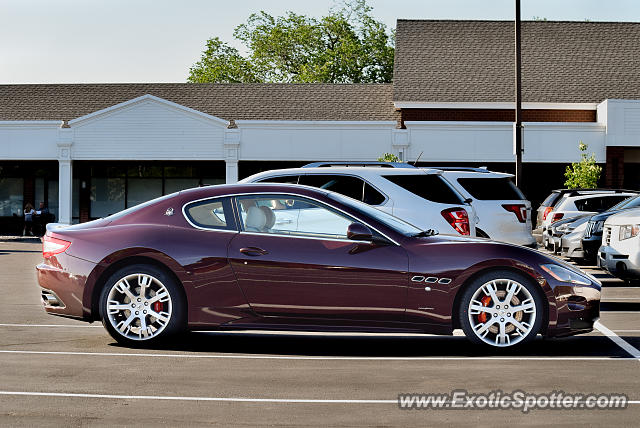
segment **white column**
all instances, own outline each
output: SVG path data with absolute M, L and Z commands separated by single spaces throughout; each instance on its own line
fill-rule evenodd
M 232 184 L 238 182 L 238 151 L 240 143 L 240 131 L 232 120 L 228 127 L 225 131 L 224 140 L 224 154 L 226 174 L 226 184 Z
M 409 150 L 410 143 L 409 138 L 409 131 L 406 129 L 394 129 L 392 132 L 392 146 L 396 155 L 399 157 L 402 162 L 408 162 Z
M 69 128 L 59 128 L 58 152 L 59 172 L 59 202 L 58 223 L 68 224 L 72 224 L 72 176 L 72 166 L 71 147 L 73 143 L 73 131 Z

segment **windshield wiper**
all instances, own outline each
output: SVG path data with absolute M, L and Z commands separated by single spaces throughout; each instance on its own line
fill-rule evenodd
M 414 237 L 427 237 L 437 235 L 439 232 L 437 230 L 433 229 L 427 229 L 411 236 Z

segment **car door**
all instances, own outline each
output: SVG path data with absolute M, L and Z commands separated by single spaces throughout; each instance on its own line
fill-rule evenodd
M 385 245 L 349 240 L 346 236 L 347 228 L 354 219 L 320 202 L 299 196 L 281 195 L 249 195 L 235 197 L 241 231 L 229 244 L 228 256 L 241 288 L 253 310 L 262 316 L 314 319 L 321 323 L 352 320 L 401 321 L 405 310 L 408 280 L 408 259 L 405 249 L 392 243 Z

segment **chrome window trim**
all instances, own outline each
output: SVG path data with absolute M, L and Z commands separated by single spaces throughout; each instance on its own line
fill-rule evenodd
M 352 243 L 371 244 L 371 241 L 363 241 L 329 237 L 325 238 L 300 235 L 293 235 L 278 233 L 267 233 L 244 231 L 240 231 L 239 234 L 251 235 L 260 236 L 271 236 L 292 238 L 307 239 L 313 240 L 328 241 L 345 242 Z
M 339 208 L 320 200 L 310 196 L 287 192 L 246 192 L 244 193 L 235 193 L 223 195 L 207 197 L 189 201 L 182 205 L 182 210 L 183 216 L 191 226 L 197 229 L 212 231 L 223 231 L 235 233 L 253 233 L 238 230 L 240 226 L 238 223 L 236 230 L 219 229 L 211 228 L 205 228 L 195 225 L 189 220 L 185 210 L 187 205 L 194 203 L 208 200 L 221 198 L 254 195 L 264 196 L 265 195 L 284 195 L 295 196 L 309 199 L 317 202 L 323 205 L 327 205 L 349 217 L 354 218 L 371 229 L 375 231 L 397 246 L 401 246 L 398 242 L 360 218 L 360 217 L 350 214 Z M 349 242 L 360 243 L 364 242 L 371 243 L 367 241 L 346 240 Z M 262 236 L 267 235 L 277 235 L 275 234 L 257 233 Z M 312 189 L 318 190 L 318 188 L 310 187 Z M 279 236 L 292 236 L 290 235 L 278 235 Z
M 212 197 L 204 198 L 190 201 L 182 205 L 182 210 L 183 218 L 187 221 L 189 225 L 196 229 L 210 231 L 227 232 L 234 233 L 238 233 L 238 229 L 226 229 L 211 227 L 203 227 L 196 224 L 192 222 L 186 212 L 186 207 L 191 204 L 209 200 L 220 199 L 227 197 L 228 196 L 216 196 Z

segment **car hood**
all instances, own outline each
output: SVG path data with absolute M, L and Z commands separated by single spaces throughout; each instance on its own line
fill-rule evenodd
M 613 211 L 608 211 L 592 216 L 591 220 L 594 221 L 604 221 L 606 220 L 613 215 L 617 214 L 626 210 L 615 210 Z
M 623 210 L 615 215 L 611 215 L 606 221 L 606 224 L 616 225 L 635 224 L 640 224 L 640 209 L 636 208 L 636 209 L 627 210 Z

